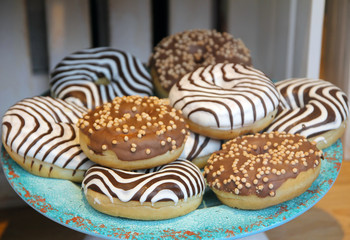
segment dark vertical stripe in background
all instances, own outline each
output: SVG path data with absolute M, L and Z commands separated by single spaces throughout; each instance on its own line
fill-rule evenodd
M 47 34 L 45 3 L 45 0 L 32 0 L 30 1 L 26 1 L 26 12 L 28 28 L 30 53 L 31 63 L 31 67 L 34 74 L 39 73 L 48 73 L 48 57 Z
M 157 45 L 164 37 L 168 36 L 169 32 L 169 1 L 167 0 L 152 0 L 151 12 L 152 20 L 152 45 L 153 47 Z
M 109 46 L 110 44 L 110 31 L 109 33 L 110 26 L 108 10 L 108 1 L 106 0 L 90 0 L 90 13 L 91 29 L 91 33 L 92 47 L 94 47 Z
M 212 0 L 213 10 L 213 28 L 215 29 L 219 32 L 227 32 L 227 17 L 228 1 L 226 0 Z

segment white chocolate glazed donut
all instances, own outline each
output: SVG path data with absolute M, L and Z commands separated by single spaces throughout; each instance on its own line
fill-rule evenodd
M 155 169 L 140 170 L 136 172 L 114 169 L 98 166 L 94 166 L 88 170 L 82 183 L 82 187 L 86 197 L 91 206 L 100 211 L 110 215 L 136 219 L 152 220 L 172 218 L 186 214 L 196 209 L 201 203 L 205 188 L 205 184 L 203 176 L 198 168 L 188 160 L 179 159 L 169 164 L 154 168 Z
M 313 141 L 317 141 L 317 147 L 322 149 L 331 145 L 344 133 L 346 125 L 346 120 L 349 114 L 348 98 L 344 92 L 330 82 L 319 79 L 297 78 L 295 79 L 287 79 L 276 83 L 276 87 L 280 93 L 281 97 L 281 108 L 273 123 L 268 127 L 267 132 L 278 131 L 283 131 L 294 134 L 298 133 Z
M 192 162 L 197 166 L 202 169 L 206 164 L 207 161 L 212 153 L 219 150 L 221 147 L 221 141 L 219 140 L 213 139 L 190 131 L 189 130 L 190 134 L 185 144 L 184 150 L 180 156 L 180 158 L 186 159 L 191 161 Z
M 150 75 L 140 61 L 129 53 L 107 47 L 101 47 L 97 48 L 85 49 L 71 54 L 65 57 L 55 68 L 51 74 L 51 96 L 74 102 L 92 109 L 119 96 L 135 95 L 148 96 L 153 95 L 153 86 L 151 80 Z
M 61 178 L 81 182 L 87 169 L 93 165 L 80 148 L 78 130 L 74 125 L 87 109 L 71 104 L 62 100 L 49 97 L 35 97 L 22 100 L 11 107 L 5 114 L 2 120 L 2 140 L 5 148 L 11 157 L 26 170 L 36 175 L 44 177 Z
M 172 87 L 169 95 L 170 105 L 181 110 L 183 114 L 186 118 L 192 131 L 214 138 L 223 139 L 229 139 L 250 132 L 256 132 L 265 128 L 273 119 L 279 103 L 279 95 L 273 83 L 260 71 L 251 67 L 238 64 L 223 64 L 222 63 L 199 68 L 192 72 L 187 74 Z

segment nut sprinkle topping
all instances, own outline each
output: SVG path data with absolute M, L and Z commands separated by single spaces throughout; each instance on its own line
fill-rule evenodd
M 275 190 L 290 178 L 296 178 L 299 173 L 318 166 L 323 158 L 322 150 L 318 150 L 314 142 L 310 142 L 304 137 L 297 134 L 288 134 L 284 132 L 273 132 L 271 133 L 266 133 L 250 135 L 246 135 L 229 141 L 222 146 L 222 150 L 213 153 L 208 161 L 207 165 L 204 169 L 204 175 L 207 180 L 209 186 L 219 190 L 245 196 L 254 194 L 260 197 L 275 196 Z
M 149 66 L 154 67 L 162 87 L 168 91 L 169 91 L 173 84 L 179 80 L 183 76 L 187 73 L 192 71 L 201 66 L 209 65 L 219 63 L 236 63 L 248 65 L 251 65 L 251 59 L 249 50 L 240 39 L 234 39 L 233 36 L 227 33 L 221 33 L 214 30 L 190 30 L 175 34 L 163 39 L 154 49 L 154 52 L 150 59 Z
M 184 120 L 180 110 L 174 109 L 156 97 L 125 96 L 121 97 L 117 97 L 111 102 L 105 104 L 93 110 L 86 114 L 78 121 L 77 125 L 83 134 L 87 135 L 90 139 L 89 148 L 97 154 L 102 154 L 102 152 L 110 150 L 114 152 L 120 160 L 128 161 L 148 159 L 164 153 L 173 151 L 181 147 L 186 140 L 189 134 L 186 123 Z

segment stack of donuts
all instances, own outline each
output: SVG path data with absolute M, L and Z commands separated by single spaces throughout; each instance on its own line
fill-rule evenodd
M 235 39 L 232 35 L 211 30 L 190 30 L 166 37 L 154 49 L 147 66 L 130 53 L 108 47 L 84 49 L 66 56 L 51 73 L 51 96 L 39 96 L 21 100 L 8 110 L 2 119 L 2 139 L 5 149 L 18 164 L 28 171 L 38 176 L 65 179 L 81 183 L 84 194 L 90 205 L 97 210 L 110 215 L 134 219 L 151 220 L 167 219 L 184 215 L 196 209 L 201 203 L 207 186 L 214 192 L 222 203 L 232 207 L 244 209 L 262 209 L 291 199 L 301 194 L 309 188 L 319 174 L 323 157 L 322 150 L 331 145 L 344 133 L 349 112 L 348 99 L 343 91 L 325 80 L 301 78 L 284 80 L 274 83 L 261 71 L 253 67 L 249 50 L 240 39 Z

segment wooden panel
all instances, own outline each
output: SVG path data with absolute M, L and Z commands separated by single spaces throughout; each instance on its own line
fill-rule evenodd
M 251 51 L 254 66 L 263 71 L 273 79 L 279 80 L 291 77 L 315 77 L 320 65 L 321 37 L 323 21 L 323 13 L 324 1 L 320 1 L 318 6 L 313 0 L 304 1 L 290 0 L 283 1 L 273 0 L 260 1 L 258 0 L 233 0 L 229 1 L 228 26 L 228 31 L 236 37 L 241 38 L 246 44 Z
M 287 64 L 287 60 L 286 56 L 287 52 L 289 23 L 288 19 L 289 13 L 289 2 L 273 0 L 262 1 L 256 0 L 234 0 L 229 2 L 228 11 L 228 31 L 236 37 L 242 39 L 251 51 L 253 65 L 257 68 L 263 71 L 272 78 L 278 80 L 285 78 Z
M 169 9 L 170 7 L 169 18 L 169 33 L 172 34 L 183 31 L 191 29 L 211 29 L 213 26 L 212 20 L 213 22 L 212 1 L 210 0 L 204 0 L 200 1 L 196 0 L 170 0 Z
M 88 0 L 63 1 L 59 0 L 46 0 L 46 8 L 48 39 L 50 70 L 52 70 L 57 63 L 65 56 L 75 51 L 85 48 L 91 47 L 91 33 Z
M 110 36 L 111 38 L 110 45 L 115 48 L 129 52 L 144 62 L 147 62 L 151 52 L 151 14 L 151 6 L 150 0 L 131 0 L 127 1 L 119 0 L 109 0 L 110 12 L 109 11 L 110 20 Z
M 0 92 L 0 117 L 4 114 L 11 105 L 24 98 L 40 94 L 48 88 L 48 79 L 46 75 L 33 75 L 31 67 L 29 46 L 28 39 L 27 23 L 25 7 L 25 1 L 2 0 L 0 4 L 0 68 L 1 76 L 0 81 L 1 85 Z M 10 189 L 10 186 L 3 175 L 3 171 L 0 171 L 0 208 L 3 207 L 12 206 L 23 203 L 22 201 L 18 201 L 18 197 L 14 191 Z
M 321 77 L 333 83 L 339 87 L 350 97 L 350 30 L 349 26 L 350 20 L 350 2 L 346 0 L 341 0 L 337 1 L 328 1 L 327 6 L 325 20 L 325 30 L 323 50 L 322 66 Z M 350 161 L 350 121 L 348 118 L 347 124 L 348 126 L 342 140 L 343 140 L 344 150 L 344 158 Z

